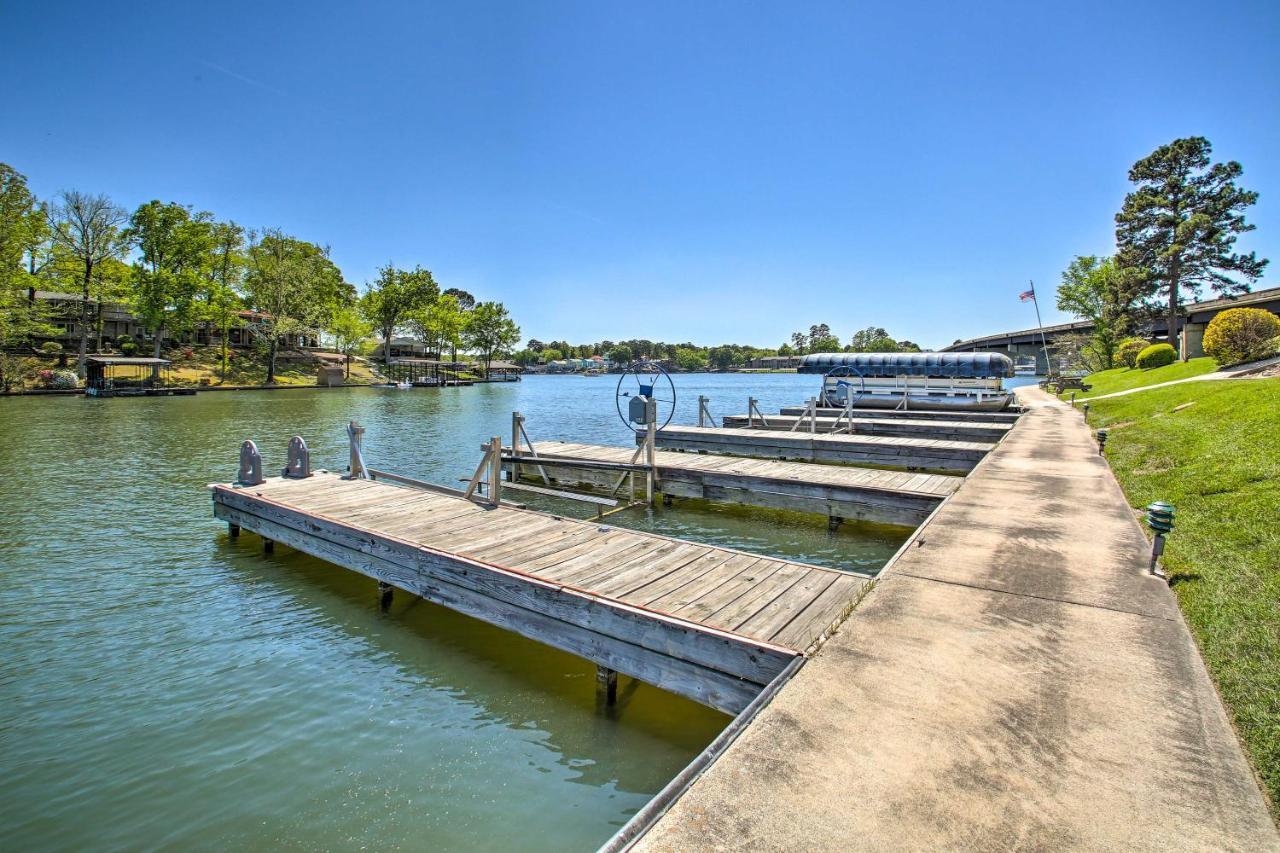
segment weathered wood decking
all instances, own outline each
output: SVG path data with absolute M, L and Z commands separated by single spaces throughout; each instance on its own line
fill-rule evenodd
M 815 435 L 799 431 L 753 430 L 683 426 L 668 426 L 657 433 L 656 444 L 662 448 L 700 451 L 744 456 L 851 464 L 868 463 L 893 467 L 968 472 L 996 445 L 985 442 L 880 436 Z M 637 444 L 643 440 L 643 434 L 637 434 Z
M 710 455 L 660 451 L 655 453 L 660 492 L 667 495 L 817 513 L 833 518 L 865 520 L 913 526 L 920 524 L 939 503 L 957 489 L 962 480 L 954 476 Z M 558 441 L 544 441 L 533 444 L 541 464 L 519 464 L 524 477 L 538 478 L 544 470 L 551 479 L 564 483 L 612 486 L 618 481 L 618 473 L 553 464 L 556 458 L 620 464 L 628 463 L 634 453 L 629 449 Z
M 561 649 L 732 714 L 741 709 L 794 658 L 812 647 L 847 613 L 869 578 L 849 573 L 519 509 L 480 504 L 461 498 L 320 472 L 304 480 L 270 479 L 257 486 L 212 485 L 214 516 L 233 525 Z
M 998 441 L 1012 428 L 1013 422 L 966 420 L 922 419 L 914 418 L 905 413 L 895 418 L 863 418 L 859 413 L 848 419 L 821 409 L 816 420 L 816 431 L 824 434 L 837 430 L 850 434 L 932 438 L 950 440 Z M 811 419 L 802 415 L 770 415 L 763 424 L 759 416 L 725 415 L 722 425 L 727 428 L 740 428 L 809 431 Z
M 1021 411 L 978 412 L 937 410 L 856 408 L 856 415 L 860 418 L 894 419 L 903 418 L 931 420 L 945 420 L 1014 423 L 1021 415 Z M 795 416 L 804 414 L 805 406 L 787 406 L 778 410 L 781 415 Z M 827 416 L 833 417 L 838 415 L 844 410 L 836 407 L 818 407 L 818 417 Z

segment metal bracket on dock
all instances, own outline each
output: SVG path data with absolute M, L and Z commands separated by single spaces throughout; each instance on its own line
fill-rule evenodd
M 262 471 L 262 457 L 255 444 L 252 440 L 245 440 L 240 449 L 240 459 L 237 483 L 246 486 L 260 485 L 265 482 Z
M 753 397 L 749 397 L 748 404 L 748 428 L 753 428 L 755 423 L 755 419 L 758 415 L 762 427 L 768 429 L 770 426 L 766 418 L 759 408 L 757 399 Z
M 717 427 L 714 418 L 711 414 L 707 405 L 710 399 L 705 396 L 700 395 L 698 398 L 698 427 L 705 427 L 708 423 L 712 427 Z
M 290 439 L 288 446 L 288 463 L 281 473 L 282 477 L 294 479 L 304 479 L 311 476 L 309 453 L 306 443 L 301 436 L 296 435 Z

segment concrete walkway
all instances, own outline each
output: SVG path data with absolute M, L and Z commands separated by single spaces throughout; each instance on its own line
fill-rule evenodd
M 1033 387 L 1018 390 L 1031 410 L 898 557 L 857 611 L 637 845 L 642 850 L 1173 849 L 1280 850 L 1280 838 L 1179 610 L 1164 581 L 1147 575 L 1148 543 L 1079 414 Z

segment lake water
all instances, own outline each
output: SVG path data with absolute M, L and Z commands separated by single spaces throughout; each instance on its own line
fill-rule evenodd
M 728 717 L 622 676 L 618 707 L 597 713 L 591 664 L 398 592 L 389 614 L 378 611 L 373 581 L 280 547 L 265 557 L 255 535 L 232 541 L 212 515 L 206 483 L 234 479 L 240 441 L 255 439 L 270 471 L 281 468 L 290 435 L 306 437 L 316 467 L 341 468 L 346 462 L 345 422 L 364 423 L 369 465 L 447 484 L 474 471 L 482 440 L 509 435 L 511 410 L 524 411 L 531 437 L 629 445 L 632 440 L 614 410 L 615 377 L 532 377 L 523 382 L 453 389 L 218 392 L 183 398 L 90 400 L 76 397 L 0 398 L 0 796 L 0 837 L 9 850 L 270 847 L 336 849 L 591 849 L 603 842 L 721 730 Z M 673 509 L 619 513 L 610 522 L 837 567 L 877 569 L 909 531 L 851 523 L 832 536 L 817 519 L 680 502 Z M 744 412 L 750 394 L 767 414 L 815 394 L 818 377 L 769 375 L 679 375 L 677 423 L 696 423 L 696 395 L 706 394 L 716 415 Z M 543 502 L 538 506 L 585 517 L 582 504 Z

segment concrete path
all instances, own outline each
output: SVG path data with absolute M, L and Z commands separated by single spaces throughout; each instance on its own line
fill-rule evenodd
M 1018 392 L 1031 409 L 899 556 L 857 611 L 638 844 L 642 850 L 901 850 L 905 849 L 1280 850 L 1280 838 L 1169 588 L 1146 572 L 1149 545 L 1079 414 L 1033 387 Z

